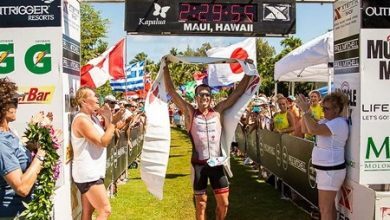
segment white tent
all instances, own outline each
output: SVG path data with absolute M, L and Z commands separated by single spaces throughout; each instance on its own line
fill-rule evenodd
M 301 82 L 305 81 L 312 82 L 328 82 L 329 86 L 331 81 L 333 81 L 333 70 L 332 65 L 334 60 L 333 49 L 333 31 L 329 32 L 316 38 L 292 51 L 275 64 L 275 68 L 274 77 L 275 81 L 282 81 Z

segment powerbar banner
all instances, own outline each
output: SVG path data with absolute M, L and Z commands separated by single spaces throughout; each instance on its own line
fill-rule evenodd
M 0 0 L 0 27 L 13 27 L 11 28 L 20 27 L 50 27 L 61 26 L 61 0 Z

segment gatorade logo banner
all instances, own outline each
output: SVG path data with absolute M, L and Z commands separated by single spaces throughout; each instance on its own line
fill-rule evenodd
M 6 43 L 0 42 L 0 75 L 3 74 L 7 74 L 13 72 L 15 68 L 14 57 L 14 44 L 5 42 Z
M 0 27 L 52 27 L 56 26 L 57 27 L 61 26 L 61 0 L 1 0 L 0 3 Z
M 51 56 L 50 58 L 51 50 L 51 46 L 48 42 L 44 44 L 38 44 L 34 45 L 28 49 L 25 55 L 25 62 L 26 68 L 30 71 L 35 74 L 45 74 L 51 71 Z

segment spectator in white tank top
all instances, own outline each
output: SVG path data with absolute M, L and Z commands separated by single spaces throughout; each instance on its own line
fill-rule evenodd
M 111 142 L 114 135 L 115 125 L 122 117 L 124 110 L 120 110 L 117 114 L 113 115 L 110 108 L 107 103 L 100 109 L 99 103 L 94 91 L 87 87 L 82 87 L 77 92 L 75 98 L 80 110 L 73 120 L 71 130 L 71 139 L 74 153 L 74 157 L 72 163 L 72 176 L 81 193 L 82 211 L 82 220 L 91 219 L 95 208 L 97 212 L 97 220 L 101 220 L 108 219 L 111 213 L 111 207 L 109 202 L 104 184 L 104 180 L 106 163 L 106 148 Z M 104 118 L 105 130 L 93 119 L 96 112 Z

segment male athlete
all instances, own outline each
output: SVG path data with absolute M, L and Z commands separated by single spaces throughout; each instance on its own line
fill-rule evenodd
M 229 183 L 222 165 L 217 163 L 217 167 L 209 161 L 215 162 L 217 158 L 221 158 L 222 154 L 220 141 L 222 130 L 222 118 L 224 111 L 232 106 L 240 97 L 245 91 L 250 81 L 253 76 L 245 75 L 237 87 L 227 99 L 218 103 L 213 109 L 210 104 L 212 100 L 211 89 L 208 85 L 203 84 L 196 87 L 195 92 L 196 108 L 182 99 L 175 89 L 170 76 L 167 63 L 164 68 L 164 77 L 166 88 L 173 101 L 180 110 L 184 113 L 185 119 L 185 127 L 190 137 L 193 146 L 191 163 L 193 167 L 194 180 L 193 185 L 196 207 L 196 220 L 205 220 L 205 213 L 207 202 L 206 188 L 209 179 L 215 195 L 217 205 L 216 210 L 216 220 L 222 220 L 226 218 L 228 207 Z M 252 63 L 252 59 L 246 61 Z

